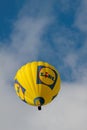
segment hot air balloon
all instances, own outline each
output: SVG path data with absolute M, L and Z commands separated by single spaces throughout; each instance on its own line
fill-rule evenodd
M 41 111 L 41 106 L 45 105 L 49 103 L 57 96 L 60 89 L 60 76 L 56 69 L 51 65 L 46 62 L 39 61 L 35 61 L 27 63 L 17 70 L 16 74 L 14 78 L 14 86 L 16 93 L 20 98 L 20 99 L 28 104 L 35 106 L 37 106 L 39 111 L 40 109 Z

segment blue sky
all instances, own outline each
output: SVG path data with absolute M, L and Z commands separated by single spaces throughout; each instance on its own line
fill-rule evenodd
M 56 129 L 67 130 L 78 130 L 87 129 L 86 123 L 87 117 L 87 57 L 87 0 L 43 0 L 45 1 L 37 0 L 18 0 L 20 1 L 3 0 L 0 4 L 0 87 L 0 93 L 1 97 L 0 101 L 1 103 L 0 116 L 1 114 L 0 120 L 2 123 L 0 126 L 1 129 L 5 130 L 24 130 L 26 125 L 27 130 L 30 126 L 32 130 L 36 128 L 37 129 L 46 129 L 44 130 L 53 129 L 56 125 Z M 34 60 L 40 60 L 48 62 L 57 68 L 60 73 L 61 79 L 61 90 L 58 96 L 53 103 L 43 107 L 42 113 L 38 113 L 37 109 L 30 106 L 26 105 L 19 100 L 16 95 L 13 86 L 13 80 L 15 73 L 19 67 L 27 62 L 33 61 Z M 21 125 L 19 124 L 21 120 Z
M 32 27 L 32 31 L 34 31 L 33 25 L 34 23 L 35 29 L 38 21 L 40 21 L 43 26 L 42 34 L 38 35 L 38 40 L 41 40 L 39 52 L 37 48 L 34 52 L 38 52 L 38 56 L 37 57 L 33 56 L 31 60 L 44 60 L 49 62 L 55 66 L 60 72 L 63 80 L 66 81 L 66 80 L 70 81 L 77 80 L 77 77 L 74 76 L 73 73 L 71 66 L 67 65 L 65 65 L 64 61 L 64 57 L 65 59 L 70 56 L 68 55 L 73 55 L 74 53 L 74 57 L 78 56 L 77 61 L 74 62 L 77 64 L 75 69 L 77 69 L 78 63 L 80 62 L 79 67 L 82 67 L 82 65 L 80 66 L 84 61 L 87 65 L 87 63 L 85 59 L 86 58 L 84 54 L 81 55 L 81 54 L 78 53 L 82 53 L 81 47 L 84 47 L 85 40 L 86 38 L 86 34 L 82 31 L 80 29 L 77 24 L 75 25 L 79 15 L 78 10 L 80 10 L 81 1 L 77 0 L 75 2 L 67 0 L 68 1 L 63 1 L 51 0 L 49 3 L 49 0 L 47 1 L 39 1 L 41 0 L 35 1 L 28 1 L 21 0 L 23 1 L 12 1 L 14 2 L 7 1 L 6 5 L 4 5 L 4 1 L 0 4 L 1 8 L 0 7 L 1 12 L 0 23 L 0 34 L 1 44 L 7 44 L 7 46 L 8 46 L 15 43 L 12 43 L 13 38 L 12 35 L 14 35 L 15 31 L 19 31 L 20 29 L 22 35 L 27 35 L 22 33 L 27 33 L 27 31 L 23 32 L 24 30 L 21 29 L 21 24 L 19 29 L 19 30 L 17 30 L 16 29 L 15 25 L 17 22 L 21 22 L 25 17 L 26 21 L 23 22 L 25 22 L 29 20 L 33 21 Z M 30 40 L 29 41 L 30 46 L 32 44 Z M 37 44 L 34 40 L 33 44 Z M 3 42 L 1 41 L 6 41 L 5 40 L 9 42 Z M 15 53 L 15 48 L 13 48 L 13 49 Z M 82 57 L 80 58 L 79 59 L 79 55 Z M 24 44 L 28 44 L 26 43 L 21 43 Z M 36 23 L 34 22 L 36 19 Z M 21 40 L 21 36 L 20 39 L 18 40 Z M 47 47 L 46 48 L 46 49 L 43 48 Z M 27 62 L 27 61 L 28 60 L 24 61 Z M 28 38 L 28 33 L 27 36 Z
M 4 0 L 1 2 L 0 3 L 0 38 L 2 41 L 5 37 L 5 39 L 8 38 L 12 30 L 12 24 L 17 17 L 17 15 L 19 11 L 22 7 L 25 2 L 24 0 L 19 1 L 19 2 L 16 0 L 10 1 L 12 0 L 6 0 L 8 1 Z

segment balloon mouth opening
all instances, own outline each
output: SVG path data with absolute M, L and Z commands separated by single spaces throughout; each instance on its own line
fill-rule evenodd
M 34 100 L 34 105 L 38 106 L 39 107 L 43 105 L 45 101 L 44 98 L 40 97 L 36 97 Z

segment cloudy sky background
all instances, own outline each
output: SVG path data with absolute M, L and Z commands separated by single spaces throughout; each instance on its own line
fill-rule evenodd
M 24 130 L 28 129 L 32 130 L 36 129 L 41 130 L 54 130 L 52 129 L 59 130 L 57 129 L 64 130 L 87 130 L 87 70 L 87 0 L 43 0 L 45 1 L 37 0 L 18 0 L 20 1 L 3 0 L 0 4 L 0 87 L 0 97 L 1 95 L 0 102 L 0 129 L 5 130 Z M 13 86 L 13 80 L 15 73 L 19 67 L 25 63 L 34 60 L 40 60 L 48 62 L 54 66 L 59 70 L 61 77 L 61 90 L 57 98 L 50 104 L 42 108 L 42 111 L 40 112 L 35 108 L 26 104 L 19 100 L 15 93 Z

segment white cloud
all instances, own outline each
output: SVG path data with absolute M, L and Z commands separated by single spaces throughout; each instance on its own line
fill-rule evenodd
M 23 17 L 23 18 L 17 21 L 14 27 L 15 27 L 14 33 L 13 34 L 11 38 L 12 40 L 12 49 L 15 49 L 17 53 L 17 55 L 18 55 L 24 58 L 25 56 L 29 56 L 30 60 L 34 58 L 34 59 L 36 58 L 37 60 L 38 55 L 38 51 L 42 43 L 41 39 L 39 38 L 41 38 L 43 33 L 44 33 L 44 29 L 45 29 L 49 22 L 50 21 L 46 18 L 41 18 L 37 19 L 25 17 Z
M 86 85 L 76 84 L 76 83 L 74 84 L 62 84 L 62 88 L 57 98 L 50 104 L 42 107 L 42 111 L 38 111 L 37 108 L 35 108 L 31 106 L 29 106 L 24 103 L 18 98 L 17 97 L 15 93 L 10 90 L 12 89 L 5 89 L 9 92 L 4 91 L 0 92 L 2 97 L 0 100 L 1 104 L 0 109 L 0 122 L 2 122 L 0 126 L 0 129 L 5 129 L 9 130 L 10 129 L 17 130 L 21 129 L 21 130 L 27 129 L 31 128 L 32 130 L 35 129 L 40 129 L 44 130 L 44 129 L 48 130 L 49 129 L 53 130 L 54 128 L 64 130 L 62 129 L 69 130 L 82 130 L 82 129 L 86 130 L 87 129 L 86 125 L 87 115 L 86 109 L 87 111 L 87 96 L 86 92 L 87 90 Z

